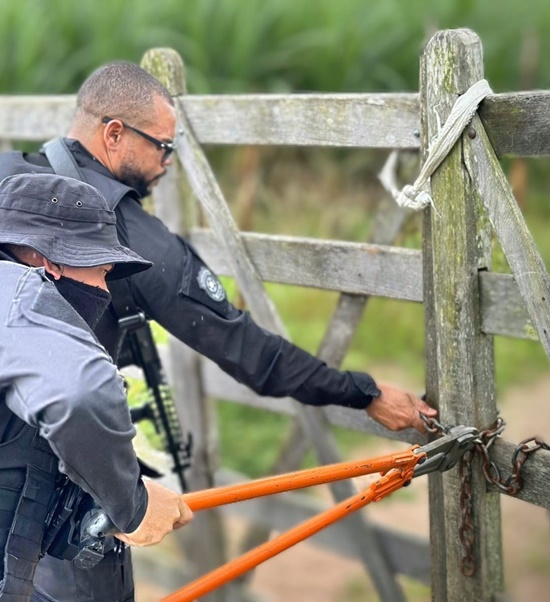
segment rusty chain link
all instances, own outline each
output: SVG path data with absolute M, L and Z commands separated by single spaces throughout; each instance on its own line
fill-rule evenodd
M 505 421 L 499 416 L 494 426 L 481 431 L 473 449 L 466 452 L 461 459 L 459 466 L 459 474 L 461 481 L 460 505 L 461 509 L 461 523 L 459 534 L 463 550 L 463 556 L 461 560 L 461 572 L 469 578 L 477 572 L 477 561 L 474 554 L 475 532 L 473 517 L 472 475 L 472 463 L 476 451 L 482 457 L 482 472 L 486 481 L 511 496 L 517 495 L 522 488 L 523 484 L 522 469 L 529 456 L 534 452 L 540 449 L 550 450 L 550 446 L 538 437 L 529 437 L 517 444 L 511 458 L 512 468 L 511 474 L 505 479 L 501 476 L 499 468 L 490 456 L 490 448 L 505 429 Z M 445 427 L 435 419 L 421 414 L 426 429 L 429 433 L 443 436 L 450 428 Z
M 434 418 L 433 417 L 429 417 L 424 414 L 420 413 L 420 416 L 424 423 L 427 431 L 432 434 L 444 435 L 449 429 L 445 427 Z
M 461 459 L 459 466 L 459 473 L 461 481 L 460 506 L 461 508 L 461 525 L 459 529 L 459 535 L 463 550 L 463 555 L 461 559 L 461 570 L 464 575 L 469 577 L 474 575 L 477 569 L 477 562 L 473 551 L 475 540 L 475 532 L 473 520 L 472 472 L 472 462 L 474 454 L 474 449 L 467 451 Z
M 473 576 L 477 569 L 477 563 L 473 551 L 475 540 L 475 532 L 473 518 L 472 475 L 472 462 L 474 455 L 474 449 L 467 451 L 462 457 L 459 464 L 459 473 L 461 481 L 460 506 L 461 508 L 461 524 L 459 530 L 459 536 L 464 552 L 461 561 L 461 571 L 466 576 Z M 442 436 L 449 430 L 449 427 L 445 427 L 434 418 L 430 418 L 422 414 L 420 414 L 427 431 L 432 434 Z M 485 440 L 491 439 L 488 432 Z M 487 444 L 487 451 L 493 440 Z M 483 434 L 484 433 L 480 433 L 480 441 Z
M 512 475 L 507 482 L 508 491 L 510 495 L 516 495 L 521 489 L 523 485 L 523 480 L 521 474 L 522 467 L 528 458 L 530 454 L 540 449 L 550 450 L 550 445 L 537 437 L 531 437 L 523 440 L 517 445 L 512 457 L 513 472 Z

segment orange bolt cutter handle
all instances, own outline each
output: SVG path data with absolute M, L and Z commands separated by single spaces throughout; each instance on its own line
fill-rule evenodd
M 380 479 L 370 485 L 366 491 L 357 494 L 250 551 L 203 576 L 165 598 L 162 602 L 191 602 L 250 570 L 269 559 L 373 501 L 377 501 L 383 497 L 397 490 L 410 481 L 414 475 L 414 468 L 421 458 L 426 457 L 423 452 L 417 452 L 418 445 L 404 452 L 389 455 L 362 462 L 345 462 L 252 481 L 248 483 L 217 488 L 186 494 L 181 497 L 194 510 L 199 510 L 253 498 L 377 472 L 383 473 Z
M 255 480 L 240 484 L 236 484 L 188 493 L 182 496 L 183 501 L 194 511 L 202 510 L 273 494 L 289 491 L 375 473 L 384 472 L 390 469 L 409 465 L 414 456 L 415 463 L 425 455 L 421 453 L 413 453 L 417 446 L 406 451 L 387 455 L 368 460 L 344 462 L 307 469 Z

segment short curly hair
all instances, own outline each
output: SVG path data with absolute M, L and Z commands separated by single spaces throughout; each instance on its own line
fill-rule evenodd
M 150 124 L 155 118 L 153 108 L 155 99 L 159 97 L 167 101 L 170 105 L 174 106 L 174 102 L 168 90 L 154 77 L 141 67 L 131 62 L 120 61 L 111 63 L 103 66 L 94 71 L 83 83 L 77 95 L 76 118 L 86 119 L 85 115 L 92 116 L 102 119 L 107 116 L 126 120 L 136 127 L 144 127 Z

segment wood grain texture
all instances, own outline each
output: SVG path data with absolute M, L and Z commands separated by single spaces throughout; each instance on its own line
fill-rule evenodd
M 351 294 L 374 295 L 413 301 L 422 301 L 422 283 L 421 254 L 416 250 L 387 246 L 282 236 L 242 233 L 243 243 L 262 280 L 339 291 Z M 219 274 L 235 275 L 226 254 L 218 245 L 212 231 L 194 229 L 190 239 L 207 261 Z
M 248 253 L 216 179 L 188 119 L 183 104 L 176 102 L 176 110 L 178 118 L 177 154 L 186 172 L 191 188 L 207 214 L 210 223 L 217 236 L 218 243 L 224 250 L 230 262 L 240 289 L 247 302 L 252 315 L 259 324 L 272 332 L 286 337 L 284 326 L 263 286 L 262 280 Z M 394 602 L 404 601 L 402 589 L 396 580 L 389 564 L 377 545 L 370 525 L 365 516 L 356 514 L 349 517 L 347 524 L 351 535 L 359 539 L 360 557 L 382 599 Z M 309 437 L 320 463 L 335 463 L 341 459 L 327 420 L 322 411 L 293 401 L 303 429 Z M 356 491 L 352 482 L 343 482 L 330 485 L 330 489 L 337 501 L 350 497 Z
M 538 340 L 538 336 L 530 318 L 525 304 L 513 275 L 488 272 L 480 272 L 481 327 L 482 331 L 488 334 L 501 335 L 517 338 Z
M 257 308 L 262 280 L 340 291 L 343 295 L 322 353 L 339 362 L 359 318 L 367 295 L 426 302 L 427 385 L 430 401 L 437 401 L 444 420 L 487 426 L 495 415 L 491 334 L 540 339 L 550 352 L 550 279 L 518 211 L 497 158 L 504 156 L 533 156 L 550 154 L 550 92 L 540 91 L 492 95 L 483 102 L 472 125 L 476 138 L 461 140 L 432 181 L 437 213 L 426 212 L 424 253 L 385 246 L 238 233 L 199 144 L 241 144 L 419 149 L 418 132 L 422 118 L 422 153 L 439 117 L 444 118 L 457 95 L 483 74 L 479 40 L 471 31 L 437 33 L 425 50 L 420 94 L 331 94 L 186 96 L 184 70 L 169 49 L 154 51 L 142 63 L 156 74 L 177 98 L 185 119 L 186 168 L 198 197 L 217 222 L 218 235 L 225 243 L 216 243 L 212 232 L 192 228 L 194 221 L 181 225 L 189 213 L 182 215 L 177 167 L 156 191 L 164 197 L 156 210 L 175 232 L 190 232 L 192 241 L 217 272 L 240 276 Z M 458 505 L 459 486 L 455 472 L 431 478 L 432 542 L 435 552 L 434 597 L 447 600 L 498 598 L 502 585 L 498 491 L 484 495 L 484 481 L 477 470 L 474 482 L 476 538 L 475 551 L 480 567 L 475 579 L 466 580 L 459 574 Z M 204 392 L 268 410 L 313 416 L 308 431 L 317 442 L 320 458 L 334 458 L 330 442 L 322 441 L 328 423 L 413 443 L 425 440 L 416 432 L 389 433 L 362 413 L 331 407 L 315 418 L 316 409 L 300 410 L 293 401 L 258 397 L 220 372 L 207 368 L 204 380 L 188 379 L 202 369 L 196 356 L 176 347 L 171 358 L 187 376 L 173 385 L 197 406 L 186 415 L 202 433 L 203 446 L 196 468 L 200 483 L 212 483 L 214 449 L 206 449 L 213 441 L 212 407 L 204 404 Z M 45 140 L 67 132 L 74 108 L 75 96 L 21 97 L 0 97 L 0 138 L 5 148 L 13 140 Z M 534 453 L 524 467 L 525 485 L 517 497 L 549 509 L 550 451 Z M 489 230 L 479 206 L 482 199 L 516 276 L 491 273 L 488 255 Z M 387 552 L 391 561 L 378 578 L 383 600 L 400 600 L 400 590 L 392 591 L 392 572 L 399 571 L 395 553 Z M 507 475 L 514 444 L 498 439 L 491 453 L 501 472 Z M 363 543 L 368 547 L 379 538 L 385 551 L 384 532 L 367 524 Z M 263 318 L 271 329 L 280 331 L 280 323 L 265 298 Z M 284 505 L 274 502 L 273 516 L 288 520 Z M 364 559 L 372 552 L 359 549 Z M 405 541 L 396 536 L 397 547 Z
M 430 180 L 435 210 L 426 210 L 424 238 L 424 299 L 426 310 L 427 348 L 427 399 L 438 403 L 442 423 L 487 426 L 496 420 L 493 377 L 494 368 L 492 339 L 480 331 L 478 271 L 490 268 L 490 228 L 463 162 L 464 143 L 460 139 Z M 486 493 L 484 480 L 479 471 L 474 471 L 472 483 L 472 500 L 475 537 L 473 552 L 477 561 L 477 573 L 472 577 L 465 577 L 461 571 L 462 547 L 459 537 L 462 513 L 460 502 L 461 481 L 456 470 L 430 476 L 430 528 L 432 548 L 432 599 L 456 602 L 467 600 L 491 601 L 494 593 L 503 590 L 500 526 L 500 509 L 498 496 Z M 478 37 L 470 30 L 438 31 L 427 44 L 421 63 L 422 144 L 427 145 L 447 117 L 457 97 L 483 77 L 482 47 Z
M 199 142 L 205 144 L 228 145 L 284 145 L 374 148 L 419 149 L 418 131 L 420 127 L 419 95 L 415 93 L 370 94 L 206 95 L 182 95 L 181 88 L 174 88 Z M 481 103 L 479 113 L 497 156 L 537 156 L 550 154 L 550 91 L 530 91 L 492 95 Z M 68 130 L 75 106 L 75 95 L 16 96 L 0 95 L 0 139 L 35 141 L 46 140 L 63 134 Z
M 209 360 L 205 359 L 203 365 L 204 384 L 206 393 L 215 398 L 233 401 L 272 412 L 296 416 L 296 406 L 290 398 L 276 398 L 257 395 L 247 387 L 237 382 L 225 373 L 217 366 Z M 325 414 L 331 424 L 399 441 L 403 441 L 413 444 L 426 442 L 426 438 L 413 429 L 395 432 L 389 431 L 373 420 L 364 411 L 334 406 L 326 407 Z
M 467 162 L 468 168 L 483 201 L 484 206 L 509 264 L 528 311 L 534 328 L 548 356 L 550 357 L 550 277 L 513 195 L 505 175 L 502 171 L 479 117 L 473 117 L 472 126 L 476 133 L 476 138 L 469 140 L 468 147 L 472 149 Z
M 186 480 L 190 490 L 203 489 L 214 486 L 213 476 L 218 467 L 218 433 L 216 427 L 214 402 L 204 394 L 199 355 L 174 337 L 170 336 L 167 352 L 163 358 L 163 365 L 167 366 L 168 381 L 172 388 L 178 418 L 184 434 L 193 433 L 191 469 L 186 471 Z M 220 510 L 214 509 L 207 513 L 198 513 L 189 527 L 189 538 L 187 555 L 192 555 L 195 577 L 204 574 L 222 565 L 228 560 L 224 527 Z M 183 173 L 179 165 L 174 165 L 167 175 L 159 182 L 153 193 L 154 212 L 172 231 L 186 235 L 193 224 L 192 220 L 196 213 L 189 206 L 185 207 L 181 200 L 180 182 Z M 181 94 L 185 91 L 184 70 L 181 58 L 174 51 L 160 49 L 148 51 L 142 59 L 142 66 L 160 80 L 172 94 Z M 207 602 L 225 602 L 226 595 L 219 589 L 208 596 Z
M 479 115 L 486 129 L 491 143 L 498 157 L 507 156 L 520 156 L 524 157 L 546 155 L 550 155 L 550 91 L 528 91 L 494 95 L 485 99 L 480 106 Z

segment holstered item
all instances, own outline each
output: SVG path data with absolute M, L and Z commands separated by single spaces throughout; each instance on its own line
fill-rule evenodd
M 73 561 L 78 569 L 91 569 L 99 563 L 107 552 L 114 548 L 115 544 L 113 535 L 117 530 L 104 512 L 89 495 L 85 493 L 77 486 L 68 481 L 62 490 L 48 525 L 44 539 L 43 551 L 57 559 Z

